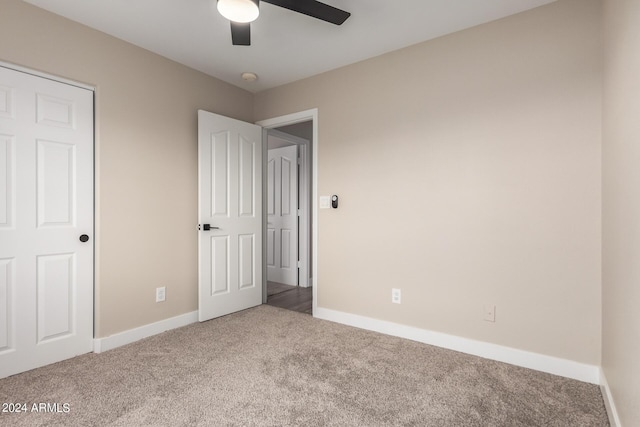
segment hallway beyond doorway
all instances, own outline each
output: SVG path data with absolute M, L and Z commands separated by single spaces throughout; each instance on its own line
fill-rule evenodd
M 267 305 L 278 307 L 307 314 L 312 314 L 312 287 L 306 287 L 292 286 L 279 283 L 278 282 L 268 281 L 267 284 Z

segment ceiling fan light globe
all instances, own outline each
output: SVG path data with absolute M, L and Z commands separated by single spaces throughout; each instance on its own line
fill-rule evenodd
M 217 0 L 217 8 L 220 14 L 231 21 L 239 23 L 248 23 L 254 21 L 259 15 L 259 9 L 258 4 L 259 0 Z

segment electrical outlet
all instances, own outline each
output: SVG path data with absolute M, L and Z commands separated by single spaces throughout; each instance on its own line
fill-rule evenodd
M 166 287 L 159 287 L 157 288 L 156 289 L 156 302 L 161 302 L 165 301 L 166 297 Z
M 391 299 L 392 303 L 399 304 L 401 304 L 401 290 L 396 288 L 393 288 L 392 291 L 392 297 Z
M 490 322 L 495 322 L 496 309 L 496 305 L 485 305 L 483 306 L 484 310 L 484 320 Z

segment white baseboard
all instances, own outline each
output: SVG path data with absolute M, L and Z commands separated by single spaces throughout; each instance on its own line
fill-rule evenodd
M 198 312 L 195 311 L 153 323 L 112 335 L 108 337 L 94 339 L 94 352 L 99 353 L 113 349 L 166 331 L 188 325 L 198 321 Z
M 602 393 L 610 424 L 611 427 L 622 427 L 619 417 L 608 382 L 605 375 L 601 367 L 600 372 L 600 386 Z
M 621 427 L 606 378 L 599 367 L 568 360 L 456 336 L 427 330 L 319 307 L 314 310 L 314 317 L 347 325 L 436 346 L 510 364 L 582 381 L 602 386 L 607 410 L 616 423 L 612 423 L 612 427 Z M 100 353 L 173 329 L 188 325 L 198 321 L 198 313 L 195 311 L 126 331 L 107 337 L 94 339 L 94 353 Z
M 514 365 L 599 385 L 600 381 L 600 370 L 598 366 L 585 364 L 573 361 L 535 353 L 489 343 L 403 325 L 319 307 L 314 312 L 314 317 L 398 337 L 457 351 Z

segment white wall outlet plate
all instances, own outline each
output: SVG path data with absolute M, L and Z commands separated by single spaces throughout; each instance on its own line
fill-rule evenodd
M 490 305 L 485 305 L 483 306 L 484 314 L 484 320 L 490 322 L 495 322 L 496 305 L 492 305 L 488 304 Z
M 161 302 L 165 301 L 166 297 L 166 287 L 159 287 L 157 288 L 156 289 L 156 302 Z
M 399 304 L 401 304 L 401 290 L 396 288 L 393 288 L 392 291 L 392 303 Z

